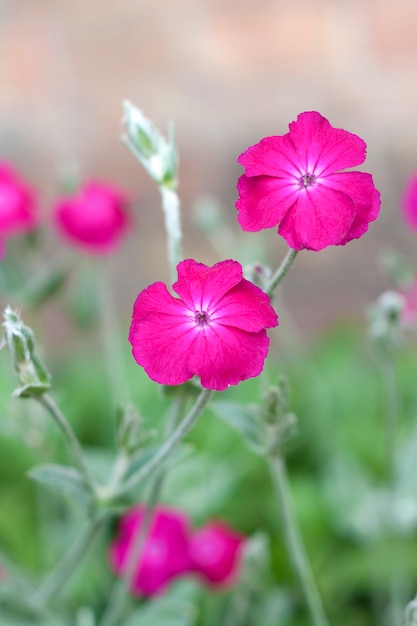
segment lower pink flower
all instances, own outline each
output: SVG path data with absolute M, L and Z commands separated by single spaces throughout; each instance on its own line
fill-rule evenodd
M 242 551 L 246 538 L 219 521 L 215 521 L 197 530 L 190 538 L 190 557 L 193 570 L 209 583 L 214 585 L 225 586 L 229 586 L 235 582 L 240 570 Z
M 128 202 L 127 196 L 121 191 L 107 184 L 91 182 L 82 187 L 74 196 L 67 197 L 58 201 L 55 208 L 55 222 L 62 235 L 72 243 L 94 254 L 106 254 L 111 252 L 117 247 L 126 231 L 130 221 L 126 209 Z
M 164 507 L 159 507 L 154 514 L 149 532 L 137 566 L 132 588 L 132 593 L 145 596 L 152 596 L 162 593 L 170 582 L 180 575 L 190 571 L 189 542 L 190 522 L 184 513 Z M 122 575 L 126 568 L 133 541 L 143 522 L 145 514 L 145 506 L 139 506 L 129 510 L 120 520 L 118 536 L 110 546 L 109 553 L 110 563 L 117 574 Z
M 278 325 L 278 318 L 270 303 L 270 298 L 261 290 L 243 277 L 241 264 L 232 260 L 222 261 L 210 267 L 192 260 L 186 260 L 178 264 L 178 280 L 172 287 L 180 298 L 175 298 L 169 293 L 165 284 L 157 281 L 139 294 L 135 302 L 129 337 L 134 358 L 145 370 L 152 380 L 164 385 L 179 385 L 196 375 L 200 377 L 202 386 L 209 389 L 221 390 L 261 373 L 270 343 L 265 330 Z
M 31 230 L 35 228 L 37 224 L 37 218 L 35 212 L 34 194 L 27 184 L 21 180 L 17 173 L 8 164 L 0 163 L 0 238 L 5 239 L 19 233 Z M 0 259 L 4 254 L 4 246 L 0 243 Z

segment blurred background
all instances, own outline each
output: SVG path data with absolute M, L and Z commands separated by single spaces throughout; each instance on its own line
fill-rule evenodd
M 244 249 L 254 235 L 240 233 L 235 214 L 236 182 L 242 170 L 235 161 L 240 153 L 264 136 L 287 133 L 288 125 L 303 110 L 318 110 L 334 125 L 362 136 L 368 144 L 368 158 L 362 169 L 371 172 L 382 195 L 382 214 L 365 237 L 344 247 L 301 254 L 285 289 L 290 309 L 304 333 L 316 333 L 332 320 L 360 316 L 366 305 L 388 284 L 376 261 L 385 248 L 398 248 L 416 264 L 415 233 L 408 233 L 399 212 L 399 201 L 406 178 L 417 168 L 417 3 L 413 0 L 291 0 L 157 0 L 0 0 L 0 157 L 10 159 L 39 191 L 39 201 L 45 214 L 60 189 L 60 179 L 77 170 L 81 180 L 92 177 L 111 181 L 128 189 L 136 200 L 136 229 L 112 269 L 118 304 L 128 316 L 135 295 L 151 281 L 169 279 L 158 191 L 120 141 L 123 99 L 131 100 L 166 133 L 168 121 L 175 122 L 180 158 L 180 193 L 184 209 L 185 255 L 209 264 L 221 259 L 220 252 L 205 239 L 194 220 L 195 206 L 213 197 L 222 209 L 224 217 Z M 265 235 L 272 265 L 278 263 L 286 248 L 273 230 Z M 223 258 L 236 253 L 225 249 Z

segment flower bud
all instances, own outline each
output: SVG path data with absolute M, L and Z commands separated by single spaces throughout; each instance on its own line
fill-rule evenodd
M 25 326 L 18 313 L 7 307 L 4 312 L 5 341 L 12 356 L 13 364 L 21 386 L 14 391 L 14 395 L 18 397 L 29 397 L 35 395 L 41 395 L 47 391 L 51 385 L 51 379 L 48 371 L 35 352 L 34 336 L 32 331 L 29 327 Z
M 167 187 L 174 190 L 177 186 L 177 176 L 178 160 L 175 143 L 173 128 L 170 126 L 169 140 L 167 141 L 159 132 L 152 122 L 144 116 L 142 112 L 129 101 L 124 101 L 124 115 L 123 120 L 126 130 L 126 134 L 123 138 L 127 146 L 137 158 L 154 181 L 160 186 Z

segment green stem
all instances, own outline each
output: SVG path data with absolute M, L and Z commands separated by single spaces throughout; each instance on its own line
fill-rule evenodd
M 79 533 L 67 552 L 53 570 L 49 573 L 44 581 L 35 593 L 33 600 L 34 605 L 42 608 L 46 606 L 52 598 L 56 598 L 72 574 L 93 542 L 98 532 L 108 517 L 107 515 L 101 515 L 89 522 L 85 527 L 83 531 Z
M 92 493 L 95 493 L 95 484 L 87 465 L 85 459 L 81 446 L 75 434 L 67 420 L 52 397 L 46 393 L 35 398 L 47 410 L 63 434 L 71 450 L 75 462 L 87 485 L 90 489 Z
M 272 298 L 273 295 L 276 288 L 282 280 L 289 270 L 293 263 L 299 251 L 289 248 L 285 257 L 273 276 L 272 277 L 266 287 L 265 292 Z
M 391 489 L 394 478 L 396 449 L 397 431 L 399 420 L 399 412 L 400 414 L 398 391 L 396 378 L 395 365 L 391 359 L 382 363 L 381 366 L 385 390 L 385 396 L 386 400 L 385 405 L 385 435 L 387 478 L 391 485 Z
M 162 203 L 165 220 L 165 227 L 167 239 L 168 254 L 168 258 L 172 282 L 177 281 L 177 266 L 182 258 L 181 241 L 182 235 L 181 231 L 180 212 L 180 204 L 179 197 L 176 191 L 162 185 L 159 187 L 161 195 Z
M 392 561 L 393 565 L 390 571 L 387 592 L 389 600 L 388 612 L 390 616 L 389 623 L 393 626 L 401 626 L 404 600 L 404 588 L 401 580 L 404 575 L 403 568 L 398 565 L 402 561 L 397 557 L 404 546 L 402 539 L 397 534 L 396 527 L 395 510 L 397 502 L 395 475 L 395 467 L 397 447 L 397 432 L 400 414 L 400 406 L 394 356 L 392 356 L 381 363 L 382 373 L 385 391 L 385 439 L 387 484 L 390 501 L 388 514 L 392 517 L 392 526 L 394 533 L 393 539 L 395 547 L 393 551 L 395 555 Z
M 107 610 L 99 626 L 117 626 L 125 605 L 126 599 L 132 588 L 132 584 L 137 570 L 143 548 L 150 529 L 151 524 L 154 511 L 159 499 L 164 477 L 163 473 L 159 473 L 155 478 L 152 484 L 149 498 L 146 507 L 144 518 L 139 530 L 136 534 L 129 552 L 126 569 L 122 578 L 118 580 L 113 589 L 111 595 Z
M 126 495 L 142 481 L 159 468 L 164 461 L 174 450 L 196 422 L 198 418 L 205 408 L 209 401 L 212 391 L 207 389 L 203 389 L 197 399 L 194 405 L 184 419 L 180 423 L 169 438 L 165 442 L 147 464 L 141 467 L 139 471 L 129 479 L 118 493 L 118 496 Z
M 276 455 L 268 457 L 270 471 L 276 494 L 281 510 L 282 521 L 285 540 L 292 564 L 300 583 L 310 615 L 312 622 L 315 626 L 329 626 L 325 615 L 321 600 L 301 537 L 295 518 L 290 497 L 290 491 L 287 472 L 284 457 Z
M 150 493 L 147 500 L 144 518 L 140 527 L 133 540 L 133 544 L 129 551 L 126 569 L 122 578 L 116 582 L 111 593 L 110 600 L 106 611 L 101 622 L 101 626 L 116 626 L 124 608 L 126 600 L 131 589 L 140 560 L 141 554 L 145 544 L 150 528 L 154 511 L 159 500 L 166 474 L 164 470 L 160 469 L 155 476 L 150 488 Z M 181 414 L 184 409 L 187 398 L 186 393 L 180 393 L 173 405 L 169 416 L 167 422 L 166 434 L 169 435 L 175 427 Z

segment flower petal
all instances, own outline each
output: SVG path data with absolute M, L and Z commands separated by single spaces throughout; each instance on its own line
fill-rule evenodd
M 354 202 L 357 215 L 368 222 L 376 219 L 378 215 L 380 207 L 380 195 L 374 185 L 372 176 L 370 174 L 361 172 L 344 172 L 342 173 L 332 174 L 322 178 L 320 184 L 329 188 L 340 191 L 351 197 Z
M 238 220 L 243 230 L 253 232 L 266 228 L 271 228 L 277 225 L 283 218 L 288 210 L 297 200 L 300 191 L 298 185 L 293 182 L 286 179 L 276 178 L 268 176 L 262 176 L 248 177 L 244 175 L 239 178 L 237 186 L 239 197 L 235 206 L 239 212 Z
M 297 250 L 307 249 L 318 251 L 330 245 L 338 245 L 345 237 L 355 218 L 355 206 L 353 200 L 348 196 L 340 191 L 334 190 L 318 184 L 301 193 L 297 202 L 290 210 L 280 224 L 278 232 L 285 238 L 289 246 Z
M 227 292 L 218 303 L 214 310 L 210 310 L 210 318 L 212 322 L 219 323 L 250 332 L 258 332 L 263 329 L 278 326 L 278 318 L 270 303 L 270 298 L 258 287 L 246 279 L 242 279 L 240 283 Z
M 133 355 L 138 364 L 143 367 L 151 379 L 161 384 L 172 385 L 178 385 L 190 379 L 196 373 L 191 371 L 188 365 L 188 358 L 190 347 L 195 340 L 196 328 L 193 317 L 183 302 L 173 297 L 169 294 L 165 285 L 159 282 L 152 285 L 139 294 L 135 303 L 129 335 Z
M 261 175 L 274 176 L 293 179 L 302 176 L 305 172 L 301 167 L 299 156 L 289 133 L 283 136 L 274 136 L 266 137 L 256 144 L 250 147 L 238 157 L 238 163 L 244 167 L 246 176 L 257 176 Z
M 304 171 L 321 176 L 346 168 L 358 165 L 364 161 L 366 156 L 366 143 L 356 135 L 342 129 L 332 127 L 326 118 L 316 111 L 300 113 L 296 121 L 289 125 L 291 138 L 295 145 L 298 156 L 298 162 Z
M 190 259 L 180 262 L 178 268 L 178 280 L 173 286 L 174 291 L 182 298 L 191 311 L 206 311 L 216 305 L 223 295 L 242 280 L 242 267 L 238 262 L 231 260 L 222 261 L 210 267 Z
M 190 367 L 201 379 L 201 385 L 206 388 L 221 391 L 231 385 L 235 385 L 242 381 L 260 374 L 263 368 L 269 345 L 269 341 L 265 330 L 255 333 L 249 333 L 236 328 L 219 325 L 208 327 L 198 334 L 190 355 Z

